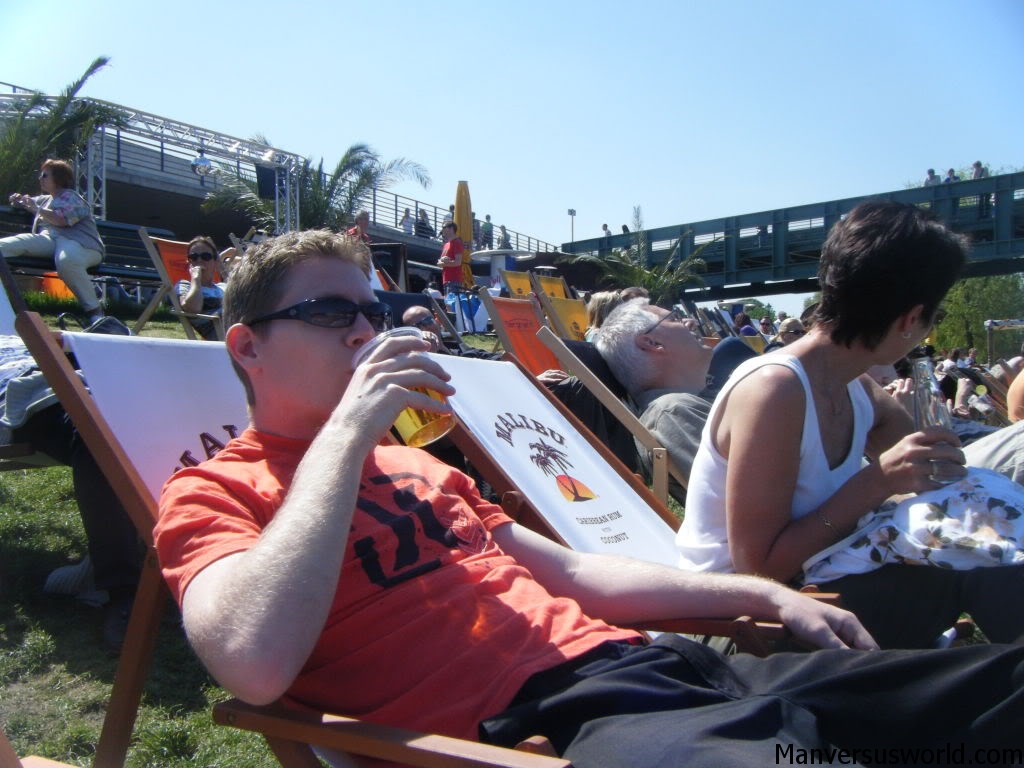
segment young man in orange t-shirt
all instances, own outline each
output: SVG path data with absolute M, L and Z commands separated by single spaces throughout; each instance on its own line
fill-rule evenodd
M 449 409 L 416 388 L 454 394 L 447 375 L 417 338 L 390 338 L 353 370 L 354 353 L 390 321 L 388 308 L 375 301 L 367 279 L 368 251 L 354 239 L 315 232 L 285 234 L 252 249 L 232 273 L 225 300 L 226 346 L 247 391 L 251 425 L 209 462 L 178 472 L 164 488 L 155 536 L 164 574 L 181 607 L 188 638 L 208 669 L 231 693 L 255 704 L 285 699 L 379 722 L 508 744 L 526 733 L 545 733 L 575 766 L 670 765 L 697 756 L 691 764 L 748 765 L 774 742 L 815 749 L 832 741 L 851 748 L 888 744 L 901 733 L 931 743 L 957 734 L 949 723 L 983 723 L 962 733 L 963 741 L 992 748 L 1020 721 L 1023 695 L 1012 691 L 1013 664 L 1024 665 L 1024 651 L 980 647 L 908 661 L 885 654 L 839 650 L 763 661 L 740 655 L 728 660 L 703 646 L 672 636 L 649 645 L 614 622 L 686 616 L 751 616 L 784 621 L 803 640 L 819 646 L 873 648 L 873 643 L 852 615 L 760 578 L 723 575 L 708 576 L 622 558 L 573 552 L 521 527 L 480 497 L 469 478 L 416 449 L 378 444 L 402 408 Z M 969 664 L 974 687 L 963 684 Z

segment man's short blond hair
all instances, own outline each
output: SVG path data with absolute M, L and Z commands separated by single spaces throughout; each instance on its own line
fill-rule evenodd
M 356 264 L 369 280 L 370 254 L 366 246 L 356 238 L 322 229 L 287 233 L 267 239 L 249 249 L 233 268 L 225 291 L 223 313 L 226 328 L 237 323 L 247 323 L 274 310 L 284 291 L 289 273 L 297 265 L 320 257 L 333 258 Z
M 288 233 L 269 238 L 251 247 L 232 267 L 223 301 L 223 316 L 226 329 L 238 323 L 246 324 L 275 310 L 286 288 L 289 274 L 297 265 L 319 258 L 333 258 L 355 264 L 369 280 L 370 252 L 360 239 L 322 229 Z M 255 395 L 246 372 L 232 358 L 232 364 L 245 389 L 250 406 L 255 403 Z M 256 325 L 253 332 L 260 333 L 264 330 Z

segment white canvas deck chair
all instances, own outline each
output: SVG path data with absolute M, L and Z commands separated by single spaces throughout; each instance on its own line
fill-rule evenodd
M 548 328 L 541 328 L 536 335 L 547 346 L 558 359 L 563 369 L 579 378 L 582 383 L 601 403 L 634 437 L 651 455 L 653 492 L 662 503 L 666 503 L 669 493 L 669 476 L 683 488 L 687 487 L 688 477 L 672 461 L 667 451 L 658 440 L 640 421 L 631 409 L 611 392 L 605 384 Z
M 621 555 L 678 567 L 674 536 L 679 520 L 631 473 L 552 396 L 514 360 L 496 361 L 434 356 L 451 376 L 456 392 L 450 399 L 460 424 L 450 437 L 500 495 L 504 509 L 522 523 L 578 551 Z M 773 645 L 788 636 L 783 625 L 740 617 L 736 619 L 685 619 L 645 623 L 639 629 L 732 637 L 743 651 L 767 656 Z M 834 595 L 821 596 L 833 601 Z
M 37 314 L 21 311 L 17 323 L 44 372 L 147 544 L 151 544 L 159 489 L 174 468 L 201 460 L 247 424 L 244 394 L 221 343 L 80 334 L 64 334 L 92 389 L 90 394 Z M 447 766 L 470 768 L 569 768 L 569 762 L 548 755 L 546 742 L 528 741 L 515 750 L 365 723 L 338 715 L 294 711 L 280 706 L 254 707 L 232 700 L 215 706 L 216 722 L 262 733 L 284 767 L 309 768 L 320 765 L 310 745 L 342 753 L 429 768 Z M 94 763 L 99 768 L 116 768 L 124 764 L 167 593 L 151 548 L 137 595 Z M 203 383 L 205 411 L 196 414 L 193 402 L 180 396 L 198 380 Z

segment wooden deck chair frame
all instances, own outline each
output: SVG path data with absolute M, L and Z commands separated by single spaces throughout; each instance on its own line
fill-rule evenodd
M 532 271 L 527 273 L 534 292 L 539 297 L 543 295 L 556 298 L 571 299 L 574 297 L 564 277 L 560 275 L 542 275 Z
M 484 304 L 492 323 L 495 332 L 504 350 L 514 355 L 535 376 L 546 370 L 558 367 L 557 359 L 542 345 L 537 342 L 532 334 L 517 334 L 513 336 L 509 331 L 502 313 L 502 307 L 514 307 L 525 312 L 536 320 L 538 329 L 547 325 L 539 305 L 532 300 L 493 297 L 485 290 L 481 290 L 476 293 Z
M 161 283 L 156 292 L 137 320 L 132 330 L 138 336 L 165 296 L 169 299 L 173 313 L 181 323 L 187 338 L 194 340 L 199 338 L 188 318 L 204 319 L 213 322 L 218 340 L 224 338 L 223 322 L 221 316 L 196 313 L 188 313 L 183 310 L 173 281 L 169 273 L 163 256 L 160 251 L 159 243 L 164 242 L 186 245 L 183 241 L 173 241 L 151 237 L 145 227 L 139 227 L 139 236 L 149 255 L 160 278 Z
M 142 571 L 94 761 L 96 768 L 116 768 L 124 763 L 142 692 L 144 678 L 152 660 L 161 614 L 168 595 L 152 547 L 152 527 L 156 515 L 143 483 L 91 402 L 90 396 L 69 362 L 56 338 L 37 313 L 28 311 L 6 266 L 0 264 L 0 275 L 16 313 L 16 328 L 67 413 L 132 520 L 148 548 Z
M 449 436 L 466 458 L 500 496 L 503 510 L 522 525 L 563 544 L 564 540 L 535 505 L 502 463 L 491 456 L 469 428 L 460 421 Z M 787 629 L 778 622 L 760 621 L 744 616 L 733 619 L 690 618 L 643 622 L 634 628 L 643 631 L 672 632 L 733 638 L 741 651 L 764 657 L 773 651 L 773 647 L 789 638 Z M 504 359 L 518 367 L 524 376 L 592 447 L 612 471 L 616 472 L 666 525 L 665 536 L 672 536 L 680 522 L 637 476 L 628 470 L 608 448 L 600 441 L 559 401 L 543 385 L 536 381 L 515 357 L 507 354 Z M 805 591 L 820 599 L 835 603 L 838 596 L 811 588 Z
M 560 338 L 582 341 L 587 327 L 587 318 L 586 303 L 579 299 L 554 297 L 541 293 L 536 293 L 537 298 L 548 319 L 548 324 Z M 568 312 L 574 309 L 583 321 L 582 326 L 577 322 L 578 332 L 574 329 L 572 323 L 567 319 Z
M 662 504 L 667 503 L 670 475 L 683 489 L 687 487 L 688 477 L 672 461 L 667 451 L 653 434 L 642 424 L 638 418 L 568 347 L 565 343 L 547 328 L 543 328 L 537 333 L 539 340 L 553 352 L 564 370 L 576 376 L 583 384 L 641 444 L 652 454 L 652 478 L 653 492 Z
M 156 518 L 155 501 L 57 342 L 38 314 L 27 311 L 23 303 L 18 309 L 16 325 L 73 422 L 149 547 L 94 762 L 96 768 L 116 768 L 124 764 L 142 692 L 145 675 L 151 664 L 161 615 L 168 595 L 152 546 L 152 527 Z M 517 751 L 461 740 L 386 727 L 337 716 L 302 713 L 278 707 L 254 707 L 235 701 L 217 705 L 214 717 L 218 722 L 264 732 L 273 751 L 284 766 L 320 766 L 309 744 L 315 744 L 349 753 L 428 768 L 451 766 L 470 768 L 566 768 L 569 762 L 544 756 L 544 746 L 531 743 Z M 0 274 L 5 284 L 13 287 L 9 272 L 0 264 Z M 540 754 L 531 754 L 529 749 L 540 749 Z M 48 763 L 35 763 L 44 768 Z

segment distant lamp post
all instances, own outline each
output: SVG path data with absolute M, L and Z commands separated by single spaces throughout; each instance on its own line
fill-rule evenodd
M 574 218 L 576 214 L 576 210 L 571 208 L 566 211 L 570 218 L 571 226 L 571 242 L 575 243 L 574 242 Z

